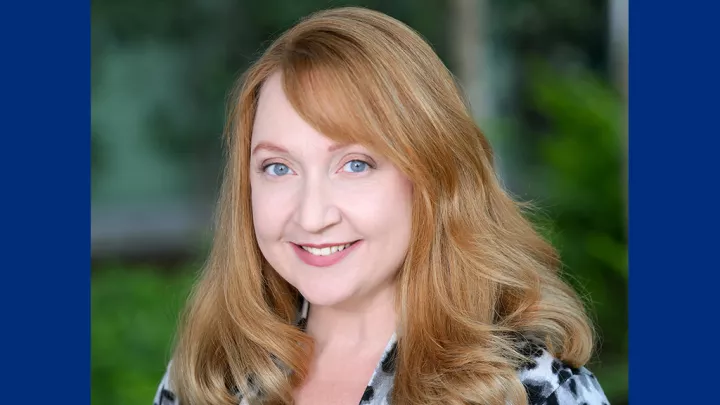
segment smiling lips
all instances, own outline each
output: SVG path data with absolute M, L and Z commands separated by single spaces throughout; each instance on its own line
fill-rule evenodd
M 326 267 L 331 266 L 337 263 L 345 257 L 360 244 L 360 241 L 355 241 L 350 243 L 334 245 L 302 245 L 292 244 L 293 248 L 300 259 L 305 263 L 311 266 L 318 267 Z

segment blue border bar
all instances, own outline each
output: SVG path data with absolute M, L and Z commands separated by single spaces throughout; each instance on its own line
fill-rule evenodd
M 0 249 L 3 253 L 0 304 L 3 316 L 0 340 L 3 356 L 0 378 L 3 389 L 1 404 L 36 403 L 89 404 L 90 324 L 90 11 L 90 2 L 4 2 L 0 17 L 0 36 L 3 50 L 0 60 L 1 99 L 3 99 L 0 156 L 3 187 L 0 194 L 3 236 Z
M 630 238 L 629 246 L 630 302 L 630 404 L 676 404 L 717 403 L 715 363 L 715 330 L 720 267 L 717 257 L 720 228 L 719 216 L 715 207 L 717 189 L 719 185 L 718 129 L 720 53 L 717 41 L 720 36 L 717 2 L 652 0 L 630 2 Z

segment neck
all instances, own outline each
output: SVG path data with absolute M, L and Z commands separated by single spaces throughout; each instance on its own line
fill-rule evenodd
M 311 305 L 307 326 L 307 333 L 314 338 L 316 350 L 321 352 L 327 349 L 352 350 L 373 350 L 378 346 L 384 347 L 396 329 L 396 318 L 393 288 L 389 288 L 365 299 L 329 306 Z

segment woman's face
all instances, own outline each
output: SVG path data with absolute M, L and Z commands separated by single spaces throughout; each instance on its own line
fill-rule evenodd
M 411 208 L 412 186 L 406 177 L 384 157 L 358 145 L 338 145 L 313 129 L 293 110 L 282 89 L 281 76 L 275 73 L 264 85 L 261 91 L 252 135 L 250 169 L 253 217 L 257 241 L 265 258 L 282 277 L 299 290 L 308 301 L 316 305 L 355 305 L 391 288 L 394 276 L 402 264 L 408 249 L 411 229 Z

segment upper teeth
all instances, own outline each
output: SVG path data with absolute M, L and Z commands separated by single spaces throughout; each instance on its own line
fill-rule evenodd
M 351 245 L 351 243 L 346 244 L 334 246 L 331 247 L 317 248 L 302 246 L 301 247 L 308 252 L 314 255 L 319 256 L 326 256 L 343 250 Z

